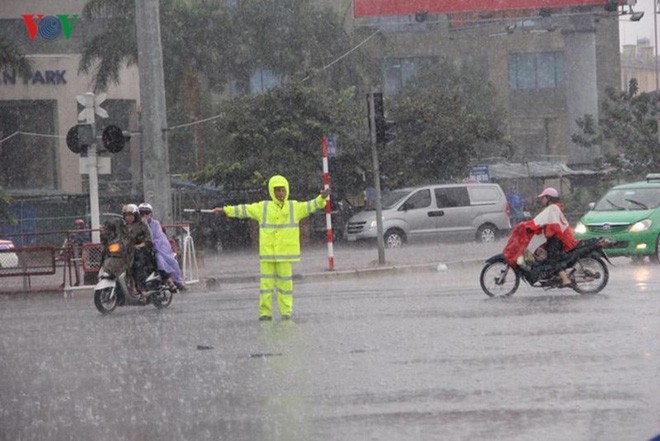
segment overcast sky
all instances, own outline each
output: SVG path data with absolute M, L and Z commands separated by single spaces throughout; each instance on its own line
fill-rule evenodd
M 629 21 L 630 15 L 622 15 L 619 20 L 620 26 L 620 41 L 621 45 L 628 44 L 635 44 L 638 38 L 647 38 L 651 41 L 651 45 L 654 45 L 654 0 L 638 0 L 636 5 L 633 8 L 635 12 L 640 11 L 644 11 L 644 16 L 639 22 L 633 22 Z

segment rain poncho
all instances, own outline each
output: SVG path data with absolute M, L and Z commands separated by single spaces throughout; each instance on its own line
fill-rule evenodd
M 223 207 L 225 213 L 228 217 L 241 218 L 250 218 L 256 220 L 259 224 L 259 245 L 261 261 L 285 261 L 294 262 L 300 260 L 300 237 L 299 222 L 325 206 L 327 201 L 320 195 L 309 201 L 301 202 L 288 199 L 289 193 L 289 182 L 282 176 L 276 175 L 269 180 L 268 189 L 272 200 L 240 205 Z M 287 190 L 284 202 L 279 202 L 275 196 L 275 187 L 283 187 Z
M 516 259 L 521 256 L 534 235 L 544 233 L 547 240 L 554 238 L 558 239 L 563 244 L 563 250 L 567 252 L 573 249 L 577 243 L 560 204 L 551 204 L 539 213 L 533 220 L 522 222 L 515 227 L 503 252 L 505 259 L 509 265 L 516 266 Z
M 156 253 L 156 260 L 158 269 L 170 275 L 177 285 L 183 285 L 183 278 L 178 264 L 175 258 L 171 245 L 167 236 L 163 231 L 161 224 L 158 220 L 151 218 L 148 221 L 151 232 L 154 249 Z

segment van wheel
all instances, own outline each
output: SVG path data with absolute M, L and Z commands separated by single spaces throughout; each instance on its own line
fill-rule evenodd
M 476 238 L 477 242 L 483 243 L 486 242 L 494 242 L 497 238 L 497 228 L 491 224 L 486 224 L 479 227 L 477 231 Z
M 405 240 L 405 234 L 401 230 L 395 229 L 390 229 L 385 233 L 384 237 L 385 247 L 388 248 L 401 248 Z

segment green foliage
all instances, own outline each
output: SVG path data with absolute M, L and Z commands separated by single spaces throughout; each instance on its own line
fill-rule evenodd
M 353 162 L 353 166 L 343 170 L 347 182 L 356 182 L 358 173 L 355 166 L 361 144 L 351 140 L 350 133 L 354 132 L 359 110 L 349 90 L 338 93 L 328 90 L 323 91 L 296 83 L 289 84 L 269 91 L 261 95 L 244 97 L 225 104 L 225 117 L 218 124 L 218 137 L 223 140 L 218 144 L 210 165 L 193 177 L 200 182 L 211 182 L 229 189 L 262 188 L 271 175 L 281 174 L 289 180 L 293 196 L 306 197 L 320 190 L 322 186 L 321 138 L 324 134 L 335 133 L 340 141 L 341 153 L 337 163 Z M 341 186 L 343 178 L 339 175 L 332 179 Z
M 605 153 L 602 165 L 616 168 L 616 175 L 625 179 L 634 179 L 651 172 L 660 170 L 660 144 L 658 137 L 659 98 L 657 94 L 639 93 L 636 80 L 631 80 L 628 90 L 622 92 L 611 88 L 606 91 L 606 96 L 601 107 L 600 117 L 596 125 L 592 115 L 586 115 L 576 121 L 582 132 L 572 136 L 572 140 L 578 144 L 587 147 L 595 145 L 601 145 Z
M 0 186 L 0 224 L 6 222 L 14 226 L 17 222 L 15 218 L 9 209 L 12 202 L 12 198 L 5 194 L 4 189 Z
M 458 67 L 449 61 L 443 60 L 421 70 L 415 79 L 398 95 L 386 102 L 386 109 L 391 106 L 388 118 L 396 121 L 396 139 L 385 147 L 381 155 L 381 167 L 383 174 L 389 177 L 391 186 L 410 185 L 423 183 L 461 180 L 467 176 L 471 162 L 482 157 L 507 155 L 507 148 L 503 132 L 500 128 L 504 126 L 504 111 L 496 104 L 494 88 L 488 81 L 484 70 L 465 65 Z
M 22 78 L 27 79 L 31 77 L 32 73 L 32 63 L 28 60 L 25 57 L 12 42 L 7 40 L 4 36 L 0 38 L 0 71 L 9 70 L 15 70 Z
M 132 65 L 137 63 L 137 44 L 135 26 L 135 7 L 134 0 L 90 0 L 82 10 L 82 20 L 103 17 L 106 25 L 104 31 L 93 37 L 85 43 L 79 65 L 79 70 L 86 73 L 92 73 L 95 80 L 95 90 L 106 90 L 109 83 L 118 83 L 120 70 L 126 65 Z

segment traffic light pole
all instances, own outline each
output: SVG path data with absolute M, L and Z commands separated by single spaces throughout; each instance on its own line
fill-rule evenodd
M 376 121 L 374 99 L 374 92 L 368 94 L 368 100 L 370 124 L 370 132 L 372 152 L 372 163 L 374 179 L 374 184 L 376 192 L 376 202 L 375 200 L 376 210 L 377 237 L 378 249 L 378 263 L 381 265 L 385 264 L 385 256 L 383 230 L 382 217 L 381 189 L 380 182 L 379 163 L 377 147 L 376 126 Z
M 94 142 L 87 148 L 86 166 L 88 174 L 90 201 L 90 210 L 92 234 L 92 241 L 96 243 L 100 243 L 100 217 L 98 187 L 98 154 L 95 132 L 95 95 L 91 91 L 84 94 L 85 107 L 84 118 L 85 123 L 92 125 L 94 136 L 93 135 Z

